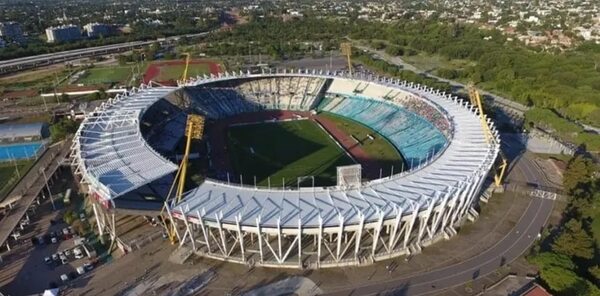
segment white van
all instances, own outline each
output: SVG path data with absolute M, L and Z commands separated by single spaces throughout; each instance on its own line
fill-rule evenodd
M 84 258 L 83 253 L 80 247 L 77 247 L 73 249 L 73 253 L 75 258 L 77 259 Z
M 85 273 L 85 269 L 84 266 L 78 266 L 76 270 L 79 275 L 83 275 Z

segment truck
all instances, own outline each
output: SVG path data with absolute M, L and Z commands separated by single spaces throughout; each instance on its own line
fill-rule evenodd
M 66 205 L 70 203 L 70 201 L 71 189 L 69 189 L 71 188 L 67 189 L 64 195 L 63 199 L 63 203 Z

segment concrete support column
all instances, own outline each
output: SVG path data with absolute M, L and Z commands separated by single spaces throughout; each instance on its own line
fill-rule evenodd
M 200 227 L 202 231 L 209 254 L 211 254 L 211 247 L 209 239 L 208 230 L 204 222 L 204 215 L 201 215 L 200 211 L 198 209 L 196 212 L 198 219 L 200 223 Z
M 245 250 L 243 236 L 242 230 L 239 221 L 240 220 L 239 216 L 236 216 L 236 222 L 237 232 L 240 248 L 241 253 L 242 261 L 246 262 L 245 255 Z
M 260 257 L 260 262 L 263 263 L 264 261 L 263 249 L 262 244 L 262 237 L 260 224 L 261 218 L 259 215 L 256 219 L 257 231 L 259 247 Z
M 343 235 L 344 223 L 344 218 L 343 216 L 338 214 L 339 225 L 338 228 L 337 238 L 336 257 L 336 261 L 338 261 L 341 259 L 340 256 L 342 240 Z

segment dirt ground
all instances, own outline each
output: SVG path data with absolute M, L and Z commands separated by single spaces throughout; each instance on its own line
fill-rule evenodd
M 223 295 L 229 293 L 235 294 L 252 290 L 291 276 L 300 276 L 309 277 L 324 293 L 359 283 L 383 281 L 395 277 L 402 277 L 453 264 L 471 257 L 492 245 L 512 229 L 529 202 L 529 197 L 518 195 L 505 194 L 492 197 L 489 203 L 482 206 L 482 212 L 478 221 L 464 225 L 458 235 L 451 239 L 424 249 L 422 254 L 415 256 L 408 263 L 401 259 L 380 262 L 371 266 L 361 267 L 347 267 L 342 269 L 298 270 L 263 268 L 250 269 L 245 266 L 200 258 L 193 258 L 183 265 L 172 263 L 166 259 L 177 248 L 164 240 L 155 240 L 138 250 L 108 264 L 97 268 L 84 286 L 75 282 L 67 295 L 133 295 L 131 291 L 142 291 L 148 287 L 148 280 L 162 283 L 158 288 L 162 289 L 167 284 L 173 287 L 180 287 L 188 281 L 195 281 L 199 275 L 206 275 L 209 271 L 215 274 L 206 278 L 207 284 L 202 290 L 205 295 Z M 525 261 L 511 264 L 511 269 L 501 270 L 494 274 L 480 279 L 475 285 L 488 285 L 509 272 L 528 273 L 532 271 Z M 385 267 L 392 262 L 399 265 L 390 276 Z M 464 287 L 455 287 L 456 292 L 464 291 Z M 171 295 L 158 293 L 157 295 Z

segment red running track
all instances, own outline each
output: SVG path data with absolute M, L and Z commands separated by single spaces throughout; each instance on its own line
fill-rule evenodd
M 176 65 L 185 65 L 185 61 L 177 60 L 173 60 L 171 61 L 164 61 L 151 63 L 148 67 L 146 71 L 143 76 L 143 82 L 146 84 L 160 76 L 161 67 Z M 207 60 L 191 60 L 190 64 L 207 64 L 211 73 L 216 75 L 221 72 L 221 68 L 219 64 L 213 61 Z M 174 81 L 155 81 L 161 84 L 168 85 L 174 85 L 177 83 Z
M 362 174 L 369 179 L 374 179 L 379 177 L 379 170 L 381 167 L 380 162 L 369 156 L 359 143 L 344 131 L 338 128 L 334 122 L 324 117 L 317 115 L 310 118 L 322 125 L 334 139 L 362 166 Z

